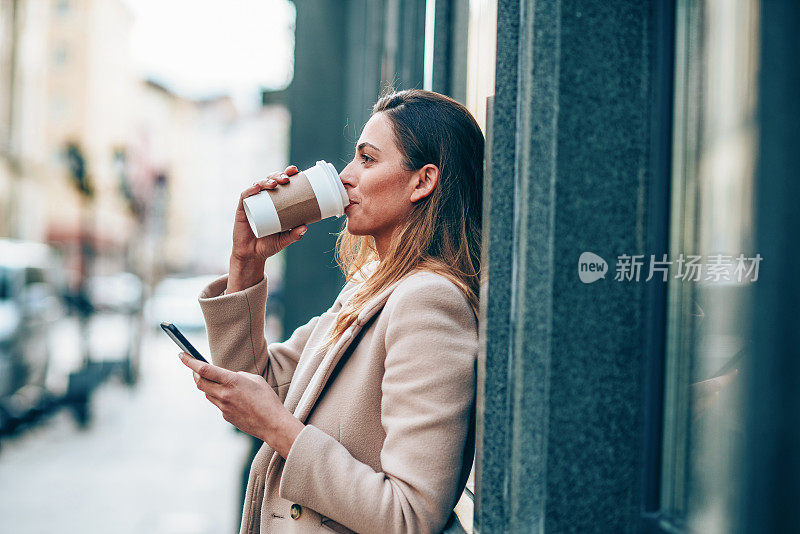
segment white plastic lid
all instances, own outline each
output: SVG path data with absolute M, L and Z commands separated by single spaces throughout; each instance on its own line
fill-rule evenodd
M 331 189 L 334 195 L 340 195 L 342 203 L 340 210 L 337 210 L 337 216 L 340 217 L 344 214 L 344 209 L 349 205 L 350 201 L 345 188 L 339 177 L 338 173 L 333 165 L 323 160 L 320 160 L 315 163 L 321 167 L 326 171 L 326 175 L 328 176 Z

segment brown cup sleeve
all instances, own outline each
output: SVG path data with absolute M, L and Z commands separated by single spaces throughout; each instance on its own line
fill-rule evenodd
M 281 226 L 281 231 L 285 231 L 304 224 L 309 224 L 321 220 L 321 211 L 313 189 L 306 175 L 301 172 L 290 177 L 289 184 L 280 184 L 274 189 L 266 189 L 276 209 Z

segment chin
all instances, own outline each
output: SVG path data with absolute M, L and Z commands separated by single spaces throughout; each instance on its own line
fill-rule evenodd
M 361 236 L 359 235 L 364 235 L 367 233 L 355 226 L 352 221 L 349 217 L 347 220 L 347 224 L 346 228 L 348 232 L 352 235 Z

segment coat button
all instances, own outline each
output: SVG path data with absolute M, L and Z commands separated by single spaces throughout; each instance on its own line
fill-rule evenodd
M 292 504 L 290 514 L 292 519 L 296 520 L 299 519 L 300 515 L 301 515 L 302 509 L 300 505 L 295 503 L 296 504 Z

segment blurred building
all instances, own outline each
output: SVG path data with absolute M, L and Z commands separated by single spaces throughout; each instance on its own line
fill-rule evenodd
M 2 78 L 3 132 L 3 206 L 2 230 L 5 235 L 58 244 L 66 254 L 70 269 L 77 270 L 80 239 L 89 239 L 97 252 L 100 264 L 117 262 L 133 232 L 133 220 L 120 192 L 120 173 L 114 158 L 131 142 L 134 95 L 136 88 L 129 48 L 129 37 L 133 17 L 122 2 L 115 0 L 61 0 L 50 2 L 31 0 L 3 1 L 3 62 L 6 67 Z M 66 153 L 69 145 L 76 147 L 83 159 L 92 195 L 90 199 L 80 193 L 70 169 Z
M 160 265 L 161 273 L 190 271 L 205 272 L 226 272 L 230 253 L 233 216 L 241 192 L 255 181 L 272 172 L 283 170 L 287 164 L 289 117 L 288 109 L 279 102 L 266 104 L 251 112 L 239 112 L 228 95 L 198 101 L 182 97 L 152 80 L 141 83 L 135 142 L 131 149 L 131 170 L 143 196 L 164 195 L 163 213 L 152 220 L 148 232 L 161 239 L 151 248 L 149 264 Z
M 130 47 L 133 16 L 122 0 L 11 0 L 0 3 L 0 177 L 0 235 L 54 243 L 65 253 L 68 270 L 76 277 L 88 244 L 92 250 L 92 270 L 99 272 L 130 270 L 154 280 L 165 273 L 182 271 L 213 272 L 226 270 L 230 246 L 230 226 L 239 192 L 261 176 L 284 168 L 288 159 L 289 114 L 282 102 L 266 103 L 255 111 L 241 114 L 226 95 L 200 101 L 181 97 L 160 84 L 136 79 Z M 71 145 L 83 161 L 87 194 L 81 192 L 68 151 Z
M 26 0 L 14 0 L 0 3 L 0 92 L 0 235 L 31 239 L 40 238 L 47 232 L 46 200 L 37 195 L 47 181 L 48 149 L 45 136 L 47 101 L 47 63 L 49 51 L 47 38 L 50 12 L 49 3 Z M 22 213 L 22 205 L 35 204 L 34 211 L 29 217 Z
M 53 3 L 49 27 L 47 123 L 45 139 L 54 179 L 50 196 L 48 237 L 52 240 L 66 239 L 80 232 L 80 224 L 76 217 L 62 208 L 65 202 L 79 205 L 67 166 L 63 164 L 64 147 L 69 143 L 76 143 L 83 152 L 94 194 L 92 232 L 102 244 L 123 250 L 133 231 L 133 222 L 122 197 L 119 171 L 114 164 L 115 153 L 129 145 L 132 138 L 136 84 L 129 42 L 133 19 L 122 0 L 60 0 Z

